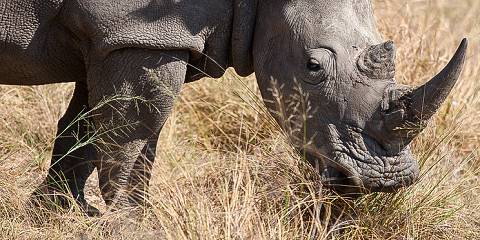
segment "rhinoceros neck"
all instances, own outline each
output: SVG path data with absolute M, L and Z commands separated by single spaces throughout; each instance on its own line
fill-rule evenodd
M 233 0 L 233 21 L 231 43 L 231 55 L 230 64 L 236 71 L 239 75 L 244 76 L 250 75 L 253 71 L 253 64 L 252 49 L 256 18 L 257 7 L 258 5 L 258 0 Z
M 229 9 L 225 9 L 222 14 L 216 13 L 209 11 L 210 18 L 215 19 L 214 23 L 218 25 L 208 34 L 211 36 L 206 39 L 205 48 L 198 57 L 191 62 L 192 66 L 187 73 L 187 82 L 194 81 L 204 76 L 215 77 L 219 77 L 223 75 L 227 67 L 233 67 L 238 74 L 242 76 L 247 76 L 253 73 L 253 60 L 252 53 L 253 39 L 255 27 L 257 6 L 259 0 L 230 0 Z M 206 69 L 205 66 L 211 66 Z

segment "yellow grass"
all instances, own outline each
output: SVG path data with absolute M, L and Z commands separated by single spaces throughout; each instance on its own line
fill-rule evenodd
M 253 77 L 241 80 L 229 73 L 220 80 L 205 79 L 185 86 L 174 111 L 162 133 L 151 188 L 151 208 L 146 210 L 143 222 L 122 224 L 113 231 L 105 223 L 120 219 L 119 213 L 98 218 L 87 218 L 75 211 L 45 213 L 25 205 L 30 194 L 46 175 L 57 121 L 66 108 L 73 86 L 69 84 L 32 87 L 12 87 L 0 86 L 0 238 L 11 239 L 200 239 L 466 239 L 480 239 L 480 157 L 480 99 L 478 91 L 480 87 L 480 2 L 476 0 L 405 0 L 377 0 L 375 5 L 379 28 L 386 39 L 393 39 L 398 47 L 397 78 L 400 83 L 418 85 L 428 79 L 446 64 L 462 37 L 469 36 L 470 48 L 465 70 L 453 93 L 429 127 L 414 143 L 414 152 L 421 162 L 422 174 L 419 183 L 395 194 L 372 194 L 361 198 L 354 202 L 346 202 L 330 194 L 322 195 L 314 173 L 295 154 L 259 103 L 258 90 Z M 96 172 L 88 182 L 88 200 L 105 211 L 96 184 Z

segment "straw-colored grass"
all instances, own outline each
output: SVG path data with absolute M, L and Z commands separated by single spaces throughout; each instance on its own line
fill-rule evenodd
M 469 37 L 470 47 L 465 70 L 454 91 L 430 125 L 414 143 L 413 149 L 421 164 L 421 177 L 418 183 L 395 194 L 372 194 L 351 202 L 346 202 L 332 195 L 319 193 L 320 187 L 313 172 L 294 152 L 259 103 L 258 88 L 253 77 L 240 80 L 230 72 L 219 80 L 205 79 L 185 86 L 172 114 L 162 132 L 151 187 L 151 208 L 147 209 L 143 221 L 119 224 L 110 232 L 112 222 L 123 221 L 119 213 L 108 214 L 100 218 L 87 218 L 75 211 L 46 213 L 25 204 L 31 193 L 46 175 L 57 121 L 65 110 L 72 91 L 72 84 L 29 87 L 0 86 L 0 238 L 13 239 L 285 239 L 480 239 L 480 149 L 480 62 L 480 2 L 475 0 L 454 1 L 450 0 L 377 0 L 375 5 L 379 28 L 386 39 L 393 39 L 398 47 L 397 78 L 400 83 L 418 85 L 431 77 L 446 64 L 462 37 Z M 104 210 L 105 206 L 99 196 L 95 173 L 89 181 L 87 195 L 90 202 Z

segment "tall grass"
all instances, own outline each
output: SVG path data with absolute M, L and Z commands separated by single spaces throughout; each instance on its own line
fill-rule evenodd
M 61 213 L 52 212 L 39 218 L 38 211 L 25 205 L 30 194 L 46 175 L 57 121 L 66 108 L 73 86 L 69 84 L 37 87 L 0 87 L 0 238 L 13 239 L 105 239 L 151 239 L 331 239 L 480 239 L 480 158 L 480 98 L 478 94 L 480 83 L 479 47 L 480 43 L 480 2 L 473 0 L 456 1 L 450 0 L 408 0 L 404 1 L 376 0 L 376 11 L 379 27 L 385 38 L 395 40 L 398 49 L 397 80 L 403 84 L 419 85 L 433 75 L 447 63 L 460 39 L 467 35 L 471 43 L 465 70 L 453 93 L 427 129 L 414 143 L 413 149 L 421 164 L 422 171 L 420 181 L 414 185 L 395 194 L 372 194 L 351 202 L 323 192 L 315 174 L 294 152 L 259 102 L 259 92 L 253 77 L 239 80 L 230 71 L 220 80 L 206 79 L 185 86 L 172 114 L 161 134 L 151 187 L 151 208 L 146 210 L 144 221 L 137 223 L 119 223 L 116 232 L 109 231 L 105 223 L 117 218 L 122 221 L 118 214 L 108 214 L 100 218 L 87 218 L 74 210 Z M 90 202 L 104 210 L 94 174 L 88 182 L 87 197 Z

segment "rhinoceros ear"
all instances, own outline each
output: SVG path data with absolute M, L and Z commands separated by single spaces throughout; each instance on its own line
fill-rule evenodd
M 258 0 L 234 0 L 234 3 L 233 16 L 234 14 L 233 23 L 231 45 L 231 65 L 240 76 L 247 76 L 253 73 L 253 62 L 252 49 L 257 7 Z

